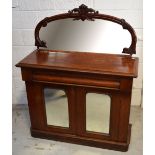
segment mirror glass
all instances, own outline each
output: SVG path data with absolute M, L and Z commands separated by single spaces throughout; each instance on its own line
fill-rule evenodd
M 66 95 L 64 91 L 63 90 L 55 89 L 45 88 L 44 91 L 45 105 L 47 121 L 47 124 L 50 125 L 65 127 L 69 127 L 69 123 L 68 106 L 68 100 Z
M 54 50 L 75 51 L 84 52 L 105 53 L 120 53 L 122 52 L 124 47 L 129 47 L 131 43 L 131 37 L 130 33 L 126 30 L 122 28 L 122 26 L 116 23 L 110 21 L 98 19 L 95 19 L 95 21 L 90 21 L 86 20 L 84 21 L 78 20 L 74 20 L 71 18 L 67 19 L 65 19 L 53 21 L 49 23 L 48 23 L 46 27 L 42 27 L 39 33 L 40 39 L 46 41 L 47 47 L 47 49 Z
M 109 96 L 104 94 L 90 93 L 89 92 L 86 96 L 86 130 L 88 131 L 92 131 L 97 132 L 104 133 L 108 134 L 109 133 L 110 117 L 110 110 L 111 100 Z

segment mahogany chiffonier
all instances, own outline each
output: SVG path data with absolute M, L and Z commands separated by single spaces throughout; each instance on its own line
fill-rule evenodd
M 103 14 L 98 14 L 100 13 L 82 4 L 80 7 L 72 10 L 67 13 L 60 14 L 46 18 L 39 22 L 35 30 L 35 44 L 38 48 L 30 54 L 15 66 L 21 67 L 22 78 L 25 82 L 31 123 L 31 136 L 36 137 L 50 139 L 79 144 L 122 151 L 127 151 L 130 142 L 131 128 L 131 124 L 129 124 L 130 111 L 132 88 L 133 78 L 137 78 L 138 66 L 138 58 L 131 56 L 135 53 L 136 43 L 136 34 L 132 27 L 123 19 Z M 108 53 L 109 48 L 117 47 L 121 41 L 124 43 L 122 48 L 124 54 L 112 53 Z M 129 43 L 129 48 L 123 48 L 126 44 Z M 110 40 L 109 44 L 105 41 Z M 115 49 L 120 52 L 119 48 Z M 112 39 L 116 39 L 114 43 Z M 110 33 L 107 36 L 107 31 Z M 108 47 L 104 49 L 107 44 Z M 108 52 L 103 52 L 105 50 Z

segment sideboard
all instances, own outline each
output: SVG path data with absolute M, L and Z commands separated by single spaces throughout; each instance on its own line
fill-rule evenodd
M 34 35 L 36 50 L 31 53 L 17 64 L 16 66 L 21 68 L 22 80 L 25 81 L 31 125 L 31 135 L 34 137 L 50 139 L 73 143 L 86 145 L 122 151 L 127 151 L 129 146 L 131 133 L 131 125 L 129 121 L 133 78 L 138 77 L 138 58 L 131 55 L 136 54 L 136 45 L 137 39 L 136 34 L 132 26 L 123 19 L 108 15 L 102 14 L 83 4 L 78 7 L 65 13 L 55 15 L 50 17 L 46 17 L 37 24 Z
M 86 52 L 82 53 L 76 52 L 36 50 L 29 55 L 17 64 L 16 67 L 21 67 L 22 75 L 22 79 L 25 81 L 30 115 L 31 123 L 31 134 L 33 137 L 37 137 L 57 140 L 105 148 L 124 151 L 127 151 L 130 140 L 131 126 L 129 123 L 130 109 L 132 89 L 133 78 L 137 77 L 138 67 L 138 58 L 116 54 L 104 54 L 88 53 Z M 111 101 L 110 106 L 109 132 L 105 133 L 88 131 L 86 129 L 86 94 L 93 93 L 107 95 L 109 96 Z M 69 123 L 69 127 L 61 127 L 47 124 L 47 120 L 44 91 L 47 88 L 51 88 L 63 90 L 66 94 L 68 101 Z

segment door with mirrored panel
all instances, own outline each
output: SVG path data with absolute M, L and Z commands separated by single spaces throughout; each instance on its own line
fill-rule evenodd
M 45 118 L 46 118 L 45 122 L 47 130 L 54 132 L 67 133 L 74 133 L 75 131 L 74 127 L 75 117 L 74 111 L 75 111 L 74 103 L 75 101 L 75 94 L 73 89 L 74 88 L 63 85 L 51 84 L 46 85 L 46 83 L 43 88 L 44 100 Z
M 79 112 L 83 113 L 81 120 L 82 121 L 78 124 L 81 126 L 80 133 L 82 136 L 86 136 L 86 137 L 102 139 L 107 140 L 112 139 L 113 131 L 111 133 L 111 128 L 115 126 L 115 125 L 112 124 L 111 120 L 113 116 L 111 115 L 111 111 L 113 107 L 114 109 L 112 98 L 113 98 L 113 94 L 111 93 L 107 93 L 107 91 L 102 89 L 103 88 L 88 88 L 86 87 L 82 89 L 79 88 L 79 92 L 80 90 L 81 92 L 79 96 L 78 94 L 79 99 L 80 97 L 82 98 L 80 103 Z
M 109 95 L 96 93 L 87 93 L 86 96 L 86 131 L 88 131 L 98 133 L 109 134 L 110 124 L 110 115 L 111 99 Z
M 64 90 L 58 89 L 49 88 L 45 88 L 44 91 L 45 103 L 46 115 L 47 121 L 47 125 L 49 125 L 61 127 L 69 128 L 69 118 L 68 103 L 68 99 Z

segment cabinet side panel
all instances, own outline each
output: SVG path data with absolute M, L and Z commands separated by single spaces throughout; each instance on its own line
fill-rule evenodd
M 129 130 L 128 132 L 129 124 L 130 109 L 131 101 L 131 92 L 127 93 L 122 93 L 120 99 L 121 99 L 120 108 L 120 114 L 119 119 L 120 117 L 119 124 L 119 138 L 118 136 L 119 141 L 124 142 L 126 142 L 128 137 L 127 137 L 129 133 L 128 134 Z
M 45 125 L 45 120 L 44 116 L 45 116 L 44 112 L 43 99 L 42 89 L 41 85 L 36 84 L 32 82 L 24 82 L 26 83 L 26 87 L 28 102 L 30 116 L 31 124 L 31 128 L 34 129 L 40 129 L 38 130 L 44 129 Z
M 121 85 L 120 102 L 120 106 L 119 123 L 119 129 L 118 140 L 121 142 L 126 142 L 128 137 L 129 131 L 128 132 L 129 128 L 129 121 L 130 113 L 131 99 L 132 87 L 133 79 L 131 78 L 127 79 L 122 79 L 121 81 Z

